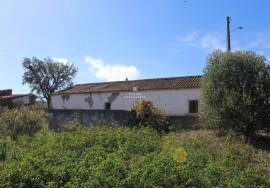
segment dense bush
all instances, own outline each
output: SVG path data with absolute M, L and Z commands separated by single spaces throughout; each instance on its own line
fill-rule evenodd
M 91 128 L 87 129 L 81 129 L 77 131 L 57 133 L 53 132 L 41 132 L 35 135 L 34 140 L 27 137 L 21 137 L 14 141 L 7 142 L 6 160 L 0 162 L 0 187 L 255 187 L 259 186 L 270 187 L 270 182 L 269 177 L 263 176 L 261 167 L 252 161 L 256 160 L 261 166 L 265 167 L 261 161 L 266 160 L 265 156 L 246 145 L 228 138 L 224 142 L 210 134 L 182 134 L 179 138 L 172 134 L 161 136 L 154 131 L 149 129 L 109 128 Z
M 0 161 L 2 161 L 6 159 L 7 151 L 7 144 L 5 140 L 1 139 L 0 140 Z
M 47 115 L 44 111 L 36 109 L 37 108 L 28 107 L 24 107 L 24 108 L 8 110 L 0 114 L 0 132 L 2 135 L 6 135 L 10 136 L 14 140 L 18 138 L 19 134 L 20 135 L 34 136 L 32 135 L 41 129 L 42 122 L 43 124 L 45 120 Z
M 159 133 L 164 132 L 169 132 L 169 123 L 164 112 L 163 112 L 158 108 L 151 102 L 149 101 L 141 100 L 137 102 L 132 106 L 132 111 L 134 111 L 136 115 L 136 119 L 137 119 L 136 125 L 140 125 L 153 128 L 154 129 L 158 131 Z
M 206 126 L 217 128 L 225 134 L 231 130 L 239 134 L 243 134 L 247 138 L 251 138 L 259 131 L 269 131 L 270 129 L 270 78 L 270 71 L 269 66 L 266 62 L 265 57 L 251 52 L 225 52 L 217 51 L 209 56 L 207 65 L 204 71 L 205 74 L 202 82 L 204 107 L 203 108 L 203 120 Z
M 259 172 L 261 172 L 270 167 L 269 162 L 270 158 L 266 153 L 263 159 L 261 153 L 253 149 L 251 146 L 247 145 L 242 141 L 236 140 L 232 137 L 226 136 L 223 141 L 219 140 L 215 136 L 208 133 L 204 134 L 198 135 L 194 138 L 194 135 L 184 136 L 183 141 L 182 139 L 183 146 L 188 154 L 188 160 L 183 163 L 180 168 L 182 181 L 185 182 L 186 187 L 252 187 L 267 187 L 270 185 L 270 181 L 269 177 L 261 176 Z M 255 161 L 263 165 L 261 166 L 256 166 L 254 162 Z

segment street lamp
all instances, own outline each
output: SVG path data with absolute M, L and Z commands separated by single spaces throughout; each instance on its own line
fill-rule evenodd
M 241 26 L 238 27 L 230 31 L 230 33 L 234 32 L 238 30 L 242 30 L 244 28 Z

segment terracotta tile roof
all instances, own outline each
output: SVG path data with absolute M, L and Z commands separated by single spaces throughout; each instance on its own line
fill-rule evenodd
M 94 83 L 82 84 L 76 85 L 68 89 L 67 89 L 53 94 L 63 94 L 88 93 L 109 92 L 130 91 L 132 91 L 134 87 L 136 87 L 138 91 L 147 90 L 173 89 L 199 88 L 200 88 L 200 84 L 201 76 L 186 76 L 184 77 L 171 77 L 167 78 L 147 79 L 140 80 L 120 81 L 110 82 Z

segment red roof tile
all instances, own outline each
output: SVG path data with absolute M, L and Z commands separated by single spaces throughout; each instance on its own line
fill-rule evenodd
M 171 77 L 167 78 L 147 79 L 140 80 L 120 81 L 110 82 L 94 83 L 82 84 L 76 85 L 68 89 L 54 93 L 55 94 L 60 94 L 87 93 L 108 92 L 130 91 L 132 91 L 134 87 L 137 87 L 138 91 L 147 90 L 173 89 L 199 88 L 200 88 L 200 84 L 201 76 L 186 76 L 184 77 Z

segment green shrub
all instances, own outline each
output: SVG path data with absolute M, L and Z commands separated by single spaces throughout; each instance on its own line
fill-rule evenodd
M 17 152 L 11 153 L 7 160 L 2 164 L 0 171 L 0 187 L 24 187 L 45 186 L 49 184 L 53 187 L 58 187 L 66 185 L 76 185 L 76 187 L 84 187 L 90 185 L 99 185 L 102 187 L 113 187 L 124 186 L 127 177 L 129 173 L 129 161 L 133 161 L 134 157 L 142 155 L 142 156 L 153 153 L 157 154 L 161 151 L 160 136 L 148 129 L 143 129 L 136 131 L 125 129 L 92 128 L 92 129 L 71 132 L 53 133 L 49 132 L 45 133 L 38 133 L 34 140 L 27 140 L 27 137 L 20 137 L 12 147 Z
M 0 143 L 0 161 L 2 161 L 6 159 L 7 155 L 7 143 L 3 140 L 1 138 Z
M 15 109 L 9 110 L 2 113 L 0 117 L 0 129 L 2 134 L 10 136 L 11 138 L 15 140 L 17 139 L 19 135 L 26 135 L 31 137 L 35 133 L 41 129 L 41 126 L 44 122 L 46 118 L 46 113 L 43 111 L 38 111 L 34 108 L 28 107 L 23 107 L 25 108 Z
M 263 158 L 269 163 L 269 159 L 259 153 L 249 146 L 240 141 L 234 140 L 228 137 L 223 140 L 218 139 L 212 135 L 204 134 L 201 132 L 194 134 L 185 134 L 181 137 L 171 134 L 162 136 L 152 129 L 144 128 L 137 129 L 121 128 L 107 128 L 98 127 L 68 132 L 39 132 L 31 139 L 25 136 L 21 136 L 15 141 L 7 141 L 7 156 L 5 160 L 0 161 L 0 187 L 257 187 L 261 186 L 270 187 L 270 181 L 269 177 L 264 176 L 260 167 L 253 163 L 253 159 Z
M 260 131 L 269 131 L 270 125 L 269 123 L 270 119 L 270 68 L 264 56 L 259 55 L 252 52 L 243 52 L 239 51 L 235 52 L 225 52 L 217 51 L 209 55 L 207 65 L 204 71 L 204 77 L 202 82 L 203 98 L 204 103 L 202 119 L 206 127 L 217 128 L 222 134 L 227 133 L 231 130 L 248 138 L 252 138 Z
M 145 127 L 150 127 L 158 131 L 159 133 L 164 132 L 169 132 L 169 123 L 166 117 L 165 113 L 164 113 L 159 109 L 153 105 L 153 103 L 149 101 L 142 100 L 135 103 L 132 108 L 132 111 L 134 111 L 136 115 L 136 119 L 137 119 L 136 125 L 147 126 Z
M 220 139 L 216 139 L 213 135 L 205 134 L 197 134 L 194 136 L 192 135 L 182 139 L 182 141 L 184 148 L 188 154 L 188 159 L 180 165 L 181 173 L 181 180 L 186 187 L 260 187 L 258 186 L 266 187 L 270 187 L 270 177 L 264 176 L 263 173 L 264 169 L 252 162 L 258 160 L 261 156 L 261 152 L 256 150 L 242 141 L 241 140 L 237 140 L 231 137 L 227 137 Z M 269 163 L 270 159 L 268 155 L 264 155 L 264 160 L 269 161 L 263 164 L 269 167 Z

